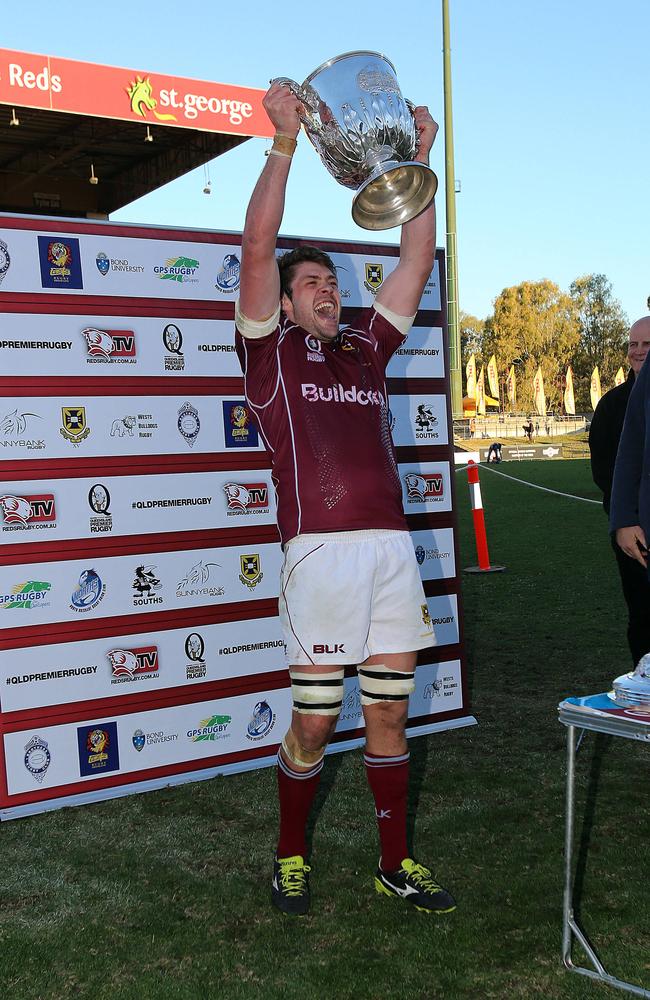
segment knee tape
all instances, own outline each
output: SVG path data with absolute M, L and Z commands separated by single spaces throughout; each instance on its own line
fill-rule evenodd
M 286 734 L 282 742 L 282 749 L 288 760 L 298 767 L 309 768 L 313 768 L 323 759 L 327 744 L 317 748 L 314 750 L 310 750 L 302 746 L 291 727 Z
M 374 664 L 367 666 L 358 665 L 358 671 L 362 705 L 367 706 L 386 701 L 406 701 L 415 688 L 414 679 L 414 672 L 397 671 L 383 664 Z
M 342 668 L 327 673 L 315 674 L 295 670 L 291 672 L 291 684 L 293 707 L 298 713 L 338 716 L 341 708 L 344 690 L 344 672 Z

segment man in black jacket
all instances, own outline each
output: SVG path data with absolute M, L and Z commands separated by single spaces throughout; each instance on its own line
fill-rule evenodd
M 628 359 L 631 367 L 626 381 L 607 392 L 601 399 L 594 413 L 589 434 L 592 474 L 594 481 L 603 492 L 603 507 L 609 516 L 615 462 L 629 398 L 636 377 L 641 369 L 650 348 L 650 315 L 635 322 L 629 330 Z M 630 557 L 621 549 L 612 534 L 611 540 L 618 566 L 624 595 L 629 611 L 627 635 L 633 662 L 635 666 L 643 655 L 650 651 L 650 584 L 647 570 L 640 561 Z

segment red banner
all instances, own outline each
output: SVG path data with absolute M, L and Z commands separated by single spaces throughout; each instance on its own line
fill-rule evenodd
M 0 49 L 0 103 L 20 107 L 31 107 L 98 117 L 249 136 L 272 137 L 273 128 L 262 106 L 263 90 L 177 77 L 140 70 L 132 70 L 46 56 Z

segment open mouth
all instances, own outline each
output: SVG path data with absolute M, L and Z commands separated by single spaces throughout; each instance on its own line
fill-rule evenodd
M 323 301 L 314 306 L 314 311 L 316 315 L 322 318 L 336 318 L 337 314 L 337 309 L 335 303 L 329 300 Z

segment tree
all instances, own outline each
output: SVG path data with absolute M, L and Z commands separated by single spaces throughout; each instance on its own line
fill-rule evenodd
M 576 402 L 579 409 L 590 409 L 589 386 L 594 365 L 598 365 L 602 384 L 605 391 L 613 386 L 615 373 L 621 365 L 626 365 L 628 320 L 618 300 L 614 297 L 611 284 L 604 274 L 591 274 L 576 279 L 570 286 L 570 294 L 575 306 L 579 322 L 580 340 L 574 359 L 574 376 L 576 387 Z
M 552 282 L 546 279 L 538 282 L 526 282 L 503 290 L 494 302 L 494 313 L 485 321 L 482 349 L 486 357 L 492 353 L 496 355 L 500 376 L 504 377 L 511 364 L 515 365 L 518 405 L 523 409 L 532 409 L 533 379 L 538 366 L 542 368 L 548 408 L 559 410 L 564 384 L 564 373 L 579 341 L 579 327 L 577 313 L 573 299 Z
M 459 322 L 461 349 L 461 357 L 464 366 L 472 354 L 481 354 L 484 325 L 484 321 L 461 310 L 459 316 Z

